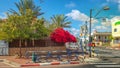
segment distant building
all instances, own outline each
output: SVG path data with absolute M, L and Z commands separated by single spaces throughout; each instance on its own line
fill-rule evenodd
M 113 36 L 112 45 L 115 46 L 120 46 L 120 17 L 113 19 L 112 22 L 112 38 Z
M 98 45 L 102 45 L 102 43 L 110 43 L 111 42 L 109 38 L 111 36 L 111 32 L 97 32 L 97 31 L 93 33 L 93 42 L 94 42 Z

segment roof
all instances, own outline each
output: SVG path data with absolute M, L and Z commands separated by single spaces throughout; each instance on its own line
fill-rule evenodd
M 116 21 L 118 22 L 115 22 L 115 26 L 118 25 L 120 25 L 120 21 Z
M 109 32 L 97 32 L 92 35 L 111 35 L 113 33 Z

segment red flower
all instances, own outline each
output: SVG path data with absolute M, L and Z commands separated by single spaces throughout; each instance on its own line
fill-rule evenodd
M 62 28 L 58 28 L 52 32 L 50 36 L 51 40 L 55 41 L 56 42 L 61 43 L 72 42 L 76 42 L 77 41 L 76 38 L 67 31 L 66 31 Z

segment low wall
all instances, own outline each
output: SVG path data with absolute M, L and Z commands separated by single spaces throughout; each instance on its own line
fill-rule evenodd
M 48 47 L 30 47 L 24 48 L 26 47 L 22 48 L 24 47 L 21 48 L 21 53 L 23 57 L 27 51 L 48 51 L 61 50 L 66 50 L 65 46 L 50 46 Z M 9 48 L 9 55 L 12 56 L 16 54 L 16 53 L 20 54 L 20 48 L 19 47 L 15 47 L 13 48 Z

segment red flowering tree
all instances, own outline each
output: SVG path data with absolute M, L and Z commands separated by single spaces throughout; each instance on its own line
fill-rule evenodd
M 56 42 L 59 43 L 74 42 L 76 42 L 77 41 L 75 37 L 67 31 L 66 31 L 62 28 L 58 28 L 52 32 L 50 36 L 51 40 Z

